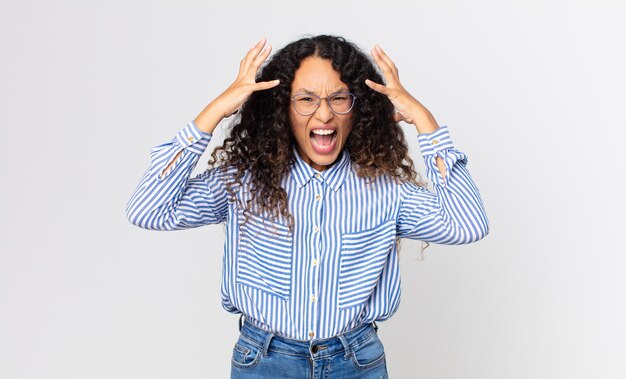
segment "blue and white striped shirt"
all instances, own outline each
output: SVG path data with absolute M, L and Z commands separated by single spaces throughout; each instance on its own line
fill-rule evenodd
M 400 303 L 400 271 L 397 253 L 397 238 L 408 238 L 442 244 L 465 244 L 479 240 L 488 234 L 489 226 L 480 194 L 466 167 L 467 156 L 454 148 L 446 125 L 431 133 L 417 135 L 426 166 L 426 176 L 433 184 L 434 192 L 410 183 L 398 183 L 386 176 L 370 179 L 358 177 L 346 148 L 334 164 L 320 173 L 304 162 L 295 149 L 296 161 L 289 174 L 283 178 L 282 185 L 288 195 L 289 209 L 294 218 L 294 229 L 290 233 L 283 217 L 272 220 L 268 214 L 252 215 L 244 224 L 242 209 L 237 203 L 230 201 L 224 185 L 235 172 L 233 168 L 207 170 L 191 179 L 191 173 L 213 135 L 201 132 L 192 120 L 170 142 L 153 147 L 150 166 L 127 204 L 127 217 L 132 224 L 150 230 L 175 230 L 225 222 L 226 227 L 221 288 L 222 306 L 231 313 L 243 313 L 247 320 L 259 327 L 287 337 L 302 340 L 327 338 L 365 323 L 387 319 L 395 313 Z M 246 205 L 250 176 L 247 172 L 242 179 L 243 186 L 236 196 Z M 436 164 L 436 155 L 443 157 L 446 169 L 445 181 Z M 182 154 L 168 172 L 162 172 L 182 149 Z

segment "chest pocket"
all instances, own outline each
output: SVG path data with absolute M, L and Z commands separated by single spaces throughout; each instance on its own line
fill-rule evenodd
M 242 227 L 237 256 L 237 269 L 236 282 L 260 290 L 287 300 L 289 296 L 291 283 L 292 251 L 293 238 L 287 226 L 255 215 L 250 215 L 248 220 Z
M 368 299 L 373 291 L 387 260 L 388 254 L 395 243 L 396 227 L 394 219 L 385 222 L 371 229 L 357 232 L 342 234 L 338 291 L 339 295 L 338 300 L 339 309 L 344 309 L 360 305 Z

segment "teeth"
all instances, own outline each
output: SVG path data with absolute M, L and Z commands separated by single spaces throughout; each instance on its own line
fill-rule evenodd
M 313 133 L 319 135 L 328 135 L 333 133 L 334 131 L 335 130 L 331 130 L 317 129 L 318 130 L 313 130 Z

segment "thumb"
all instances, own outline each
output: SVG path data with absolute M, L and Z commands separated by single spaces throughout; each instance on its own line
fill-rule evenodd
M 277 79 L 276 80 L 261 82 L 256 83 L 255 90 L 255 91 L 260 90 L 264 90 L 272 88 L 276 86 L 281 82 L 279 81 L 281 80 Z
M 376 83 L 366 78 L 365 83 L 367 85 L 372 89 L 378 92 L 386 95 L 387 93 L 387 88 L 383 85 Z

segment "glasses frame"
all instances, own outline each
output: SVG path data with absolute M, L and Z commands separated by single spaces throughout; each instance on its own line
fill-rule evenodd
M 349 92 L 337 92 L 325 97 L 321 97 L 315 94 L 307 93 L 298 93 L 293 95 L 291 99 L 292 105 L 295 111 L 299 114 L 303 116 L 308 116 L 313 114 L 319 109 L 322 100 L 326 100 L 328 106 L 331 111 L 336 114 L 340 115 L 344 115 L 350 112 L 353 108 L 356 102 L 357 97 L 353 93 Z M 306 95 L 318 99 L 316 108 L 312 112 L 308 113 L 303 113 L 299 112 L 296 106 L 295 102 L 296 96 Z M 347 111 L 343 112 L 338 112 L 334 110 L 331 104 L 330 98 L 337 95 L 341 95 L 342 94 L 350 95 L 352 98 L 352 103 L 350 107 Z

